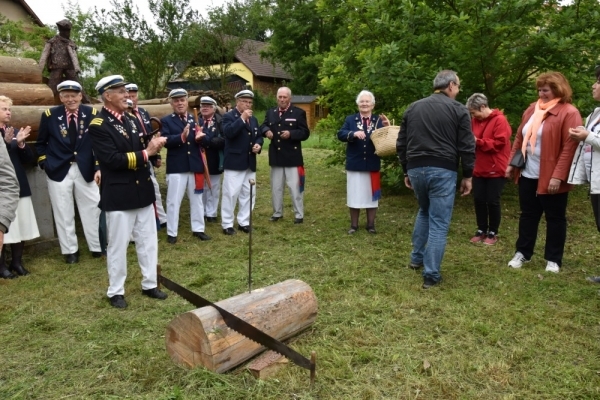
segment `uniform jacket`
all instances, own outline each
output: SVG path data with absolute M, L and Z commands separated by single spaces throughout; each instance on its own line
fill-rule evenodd
M 15 171 L 6 148 L 4 140 L 0 140 L 0 231 L 6 233 L 12 221 L 15 219 L 17 206 L 19 199 L 19 183 L 16 176 Z
M 437 92 L 411 104 L 404 113 L 396 145 L 400 162 L 405 173 L 411 168 L 426 167 L 438 167 L 457 172 L 460 160 L 463 179 L 472 177 L 475 160 L 475 141 L 471 128 L 471 120 L 468 110 L 464 105 L 449 97 L 443 92 Z
M 569 128 L 575 128 L 583 123 L 579 112 L 573 105 L 565 103 L 559 103 L 546 113 L 542 130 L 540 161 L 540 170 L 537 190 L 537 194 L 548 194 L 549 181 L 553 178 L 560 179 L 561 183 L 557 193 L 563 193 L 571 190 L 572 186 L 567 181 L 572 160 L 578 143 L 569 138 Z M 523 128 L 529 120 L 534 111 L 536 102 L 533 102 L 524 113 L 521 123 L 516 133 L 509 160 L 513 157 L 516 151 L 521 151 L 523 140 Z M 517 169 L 515 176 L 520 176 L 520 170 Z
M 370 136 L 374 130 L 384 126 L 378 115 L 371 115 L 370 124 L 368 127 L 363 125 L 361 114 L 357 113 L 346 117 L 344 124 L 337 134 L 339 140 L 343 142 L 347 142 L 346 153 L 346 170 L 353 171 L 380 171 L 380 158 L 375 153 L 375 148 Z M 354 139 L 354 132 L 363 130 L 367 135 L 365 140 Z
M 23 164 L 29 164 L 35 159 L 32 150 L 26 145 L 22 149 L 18 147 L 16 138 L 13 138 L 10 144 L 7 144 L 7 148 L 10 159 L 12 163 L 19 183 L 20 189 L 19 197 L 24 197 L 31 196 L 31 191 Z M 0 131 L 3 142 L 5 133 L 4 129 L 0 128 Z M 17 131 L 15 130 L 15 135 Z
M 223 169 L 225 140 L 222 129 L 222 116 L 216 113 L 215 113 L 209 121 L 201 120 L 203 127 L 203 132 L 209 136 L 209 143 L 206 149 L 206 153 L 207 163 L 210 175 L 217 175 L 222 173 Z
M 162 136 L 168 138 L 165 146 L 167 149 L 167 168 L 166 173 L 185 173 L 189 172 L 200 173 L 204 172 L 203 162 L 200 154 L 201 146 L 207 146 L 209 142 L 208 135 L 204 137 L 200 143 L 195 141 L 196 124 L 192 115 L 188 113 L 185 124 L 177 114 L 173 113 L 161 118 L 162 128 L 161 132 Z M 190 125 L 189 133 L 185 142 L 182 139 L 182 133 L 187 123 Z
M 590 194 L 600 194 L 600 132 L 597 133 L 590 133 L 585 140 L 579 143 L 570 169 L 568 181 L 569 184 L 579 184 L 590 183 Z M 583 158 L 583 151 L 585 144 L 590 144 L 592 147 L 591 164 L 591 182 L 588 182 L 587 175 Z M 586 119 L 586 128 L 590 131 L 594 127 L 590 125 L 600 116 L 600 106 L 594 110 L 594 112 Z
M 137 111 L 139 112 L 142 119 L 141 125 L 144 130 L 144 134 L 149 134 L 153 131 L 152 126 L 150 120 L 150 116 L 148 112 L 143 108 L 138 106 Z M 150 158 L 151 162 L 155 167 L 157 160 L 161 159 L 161 154 L 157 154 L 151 157 Z M 132 114 L 136 116 L 137 118 L 137 116 L 134 111 Z
M 259 124 L 257 120 L 254 116 L 250 118 L 250 123 L 246 124 L 241 118 L 241 113 L 235 108 L 223 115 L 223 132 L 225 136 L 224 163 L 224 169 L 236 170 L 241 171 L 249 169 L 254 172 L 256 171 L 256 154 L 251 151 L 254 144 L 263 145 L 263 138 L 259 128 Z
M 472 128 L 476 143 L 475 164 L 473 172 L 473 177 L 492 178 L 504 178 L 509 159 L 511 148 L 510 138 L 512 133 L 511 128 L 505 116 L 500 110 L 494 109 L 488 117 L 482 120 L 472 118 Z
M 68 133 L 68 124 L 65 107 L 61 105 L 48 109 L 42 114 L 37 139 L 35 146 L 38 156 L 38 163 L 50 179 L 60 183 L 65 177 L 72 164 L 76 162 L 82 175 L 86 182 L 92 182 L 97 165 L 92 150 L 92 144 L 88 132 L 89 123 L 97 114 L 97 110 L 87 105 L 79 105 L 77 124 L 78 132 L 75 149 L 72 150 Z
M 269 130 L 274 134 L 269 147 L 269 166 L 288 167 L 303 166 L 303 160 L 301 142 L 309 138 L 310 132 L 307 123 L 306 112 L 300 108 L 290 105 L 286 111 L 279 117 L 279 106 L 266 111 L 264 124 L 260 128 L 263 135 Z M 290 131 L 290 138 L 285 140 L 280 138 L 281 132 L 286 130 Z
M 100 191 L 100 208 L 105 211 L 122 211 L 143 208 L 155 202 L 154 186 L 150 178 L 150 174 L 147 162 L 144 158 L 143 150 L 146 146 L 140 136 L 141 126 L 134 114 L 124 113 L 122 124 L 112 114 L 103 108 L 91 122 L 89 128 L 89 133 L 92 140 L 94 151 L 98 159 L 102 176 Z

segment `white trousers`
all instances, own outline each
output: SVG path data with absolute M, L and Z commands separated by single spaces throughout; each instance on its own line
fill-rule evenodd
M 296 218 L 302 219 L 304 214 L 303 199 L 303 192 L 300 192 L 299 184 L 300 180 L 297 167 L 274 167 L 271 167 L 270 175 L 272 196 L 273 216 L 276 217 L 283 217 L 284 182 L 289 189 L 293 208 Z
M 237 201 L 238 203 L 238 209 L 237 220 L 239 225 L 244 226 L 249 226 L 250 208 L 250 186 L 249 179 L 256 179 L 256 173 L 248 169 L 243 171 L 231 170 L 225 170 L 223 174 L 221 212 L 222 225 L 223 229 L 233 227 L 234 217 L 234 210 Z M 252 208 L 254 208 L 256 192 L 256 186 L 254 186 L 252 196 Z
M 202 194 L 194 194 L 195 184 L 195 180 L 194 173 L 190 172 L 186 173 L 179 173 L 167 174 L 167 235 L 176 237 L 178 232 L 179 213 L 182 199 L 187 191 L 190 207 L 191 227 L 193 232 L 204 232 L 205 228 L 204 215 L 204 208 L 202 198 Z
M 207 217 L 217 217 L 218 206 L 221 189 L 221 174 L 216 175 L 210 175 L 210 177 L 212 188 L 212 192 L 209 188 L 207 182 L 205 185 L 203 194 L 204 214 Z
M 162 199 L 158 182 L 156 178 L 155 172 L 152 164 L 149 164 L 150 174 L 151 179 L 154 186 L 156 201 L 155 200 L 156 209 L 158 216 L 160 224 L 167 222 L 167 216 L 162 204 Z
M 142 275 L 142 289 L 146 290 L 157 287 L 157 254 L 158 250 L 157 239 L 157 231 L 153 204 L 143 208 L 123 211 L 110 211 L 106 212 L 107 229 L 108 233 L 107 262 L 109 285 L 107 293 L 108 297 L 112 297 L 116 295 L 124 295 L 124 286 L 127 274 L 127 251 L 131 235 L 133 236 L 139 264 Z
M 99 189 L 94 181 L 88 183 L 82 176 L 76 163 L 73 163 L 63 181 L 57 182 L 47 178 L 47 183 L 57 232 L 62 254 L 71 254 L 78 251 L 78 244 L 75 227 L 75 216 L 74 203 L 76 202 L 89 250 L 93 252 L 100 252 L 99 229 L 99 222 L 100 210 L 98 206 L 100 199 Z

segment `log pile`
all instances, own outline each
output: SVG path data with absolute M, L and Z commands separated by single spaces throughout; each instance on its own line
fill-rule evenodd
M 12 99 L 13 105 L 18 106 L 41 105 L 50 105 L 54 104 L 54 97 L 52 92 L 48 86 L 42 83 L 42 71 L 35 60 L 31 59 L 0 56 L 0 94 L 7 96 Z

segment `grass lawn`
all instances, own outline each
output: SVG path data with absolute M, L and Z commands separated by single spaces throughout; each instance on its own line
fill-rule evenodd
M 173 293 L 165 302 L 142 297 L 134 246 L 130 246 L 126 298 L 130 306 L 124 311 L 111 308 L 106 298 L 107 278 L 105 261 L 92 259 L 80 234 L 81 263 L 73 266 L 64 264 L 59 249 L 37 254 L 26 252 L 24 262 L 33 275 L 10 281 L 0 279 L 0 329 L 3 345 L 0 355 L 0 399 L 392 399 L 600 399 L 599 286 L 584 281 L 585 275 L 600 274 L 597 244 L 599 240 L 584 186 L 571 193 L 568 215 L 569 229 L 563 270 L 557 275 L 544 272 L 543 250 L 545 226 L 542 222 L 534 259 L 519 271 L 506 267 L 513 254 L 518 220 L 518 199 L 514 184 L 507 184 L 504 194 L 503 217 L 498 245 L 486 247 L 468 242 L 476 227 L 471 197 L 457 197 L 442 270 L 444 283 L 424 292 L 420 275 L 407 268 L 413 223 L 417 207 L 411 191 L 385 187 L 377 216 L 377 236 L 366 233 L 363 213 L 359 232 L 349 237 L 349 217 L 345 202 L 345 176 L 343 166 L 327 166 L 328 151 L 312 148 L 304 150 L 307 175 L 304 225 L 294 225 L 288 193 L 284 219 L 274 224 L 267 220 L 271 216 L 268 158 L 265 150 L 259 157 L 253 243 L 254 289 L 294 278 L 308 282 L 319 300 L 319 318 L 310 329 L 292 341 L 292 347 L 306 356 L 317 351 L 317 380 L 313 390 L 309 390 L 309 372 L 291 364 L 271 380 L 257 381 L 242 367 L 225 374 L 215 374 L 200 368 L 189 370 L 173 365 L 165 349 L 165 328 L 174 317 L 194 307 Z M 184 198 L 177 245 L 168 245 L 165 230 L 159 231 L 159 258 L 164 275 L 215 302 L 246 291 L 248 236 L 240 232 L 232 237 L 222 235 L 220 224 L 209 224 L 206 231 L 214 240 L 203 243 L 191 236 L 188 201 Z M 164 184 L 164 167 L 158 181 Z

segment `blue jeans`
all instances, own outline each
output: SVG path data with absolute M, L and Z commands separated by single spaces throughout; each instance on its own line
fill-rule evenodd
M 408 170 L 408 175 L 420 208 L 416 218 L 412 239 L 413 250 L 411 254 L 411 263 L 424 265 L 423 277 L 436 282 L 441 280 L 440 268 L 445 249 L 449 227 L 451 220 L 456 189 L 457 172 L 437 167 L 421 167 Z

